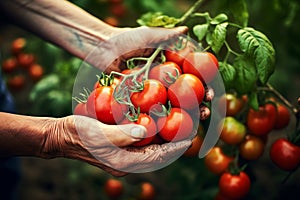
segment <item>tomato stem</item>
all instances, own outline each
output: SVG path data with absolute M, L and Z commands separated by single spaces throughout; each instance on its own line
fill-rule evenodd
M 195 2 L 195 4 L 188 9 L 179 20 L 180 22 L 179 21 L 178 25 L 184 25 L 188 20 L 193 13 L 197 11 L 204 2 L 206 0 L 197 0 L 199 1 Z

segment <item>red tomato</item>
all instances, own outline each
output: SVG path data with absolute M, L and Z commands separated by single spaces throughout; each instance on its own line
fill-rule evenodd
M 166 87 L 167 87 L 174 82 L 177 77 L 175 76 L 178 76 L 182 74 L 181 68 L 175 63 L 169 61 L 153 67 L 150 71 L 149 74 L 149 79 L 153 79 L 158 80 Z
M 270 103 L 260 106 L 258 111 L 256 111 L 253 109 L 251 107 L 247 115 L 247 126 L 250 132 L 255 135 L 259 136 L 263 136 L 269 133 L 273 128 L 275 124 L 276 120 L 276 109 L 274 105 Z
M 114 99 L 113 94 L 113 87 L 108 86 L 104 86 L 96 89 L 90 94 L 87 100 L 87 109 L 90 116 L 97 119 L 102 122 L 108 124 L 115 124 L 121 121 L 124 117 L 124 113 L 126 113 L 127 108 L 124 104 L 120 104 Z
M 278 138 L 272 145 L 270 149 L 270 157 L 271 159 L 274 163 L 276 165 L 281 169 L 288 171 L 290 171 L 294 170 L 298 168 L 300 163 L 300 147 L 292 143 L 286 139 L 284 138 Z
M 248 176 L 245 172 L 241 172 L 237 175 L 231 174 L 227 172 L 223 174 L 222 175 L 219 180 L 219 185 L 220 193 L 226 197 L 230 198 L 231 199 L 241 199 L 247 195 L 250 189 L 251 183 L 251 182 Z
M 86 103 L 78 103 L 75 107 L 73 113 L 75 115 L 89 116 L 87 109 Z
M 155 189 L 153 185 L 151 183 L 147 182 L 143 182 L 141 185 L 141 190 L 138 200 L 154 200 L 155 196 Z
M 14 57 L 10 57 L 12 58 L 9 58 L 3 61 L 2 64 L 2 68 L 3 72 L 8 73 L 10 73 L 17 69 L 18 65 L 17 61 Z
M 194 53 L 189 53 L 186 57 L 183 63 L 183 71 L 184 73 L 188 73 L 196 75 L 202 82 L 206 82 L 207 83 L 213 80 L 217 73 L 219 65 L 217 60 L 215 56 L 212 54 L 208 52 L 192 52 Z
M 196 48 L 194 44 L 192 42 L 188 41 L 185 40 L 187 39 L 181 39 L 183 40 L 178 40 L 169 46 L 168 47 L 166 51 L 165 49 L 165 56 L 167 61 L 171 61 L 176 63 L 177 64 L 181 67 L 183 66 L 183 63 L 185 58 L 189 53 L 194 52 Z
M 284 105 L 280 103 L 275 104 L 277 105 L 277 111 L 276 120 L 274 128 L 277 129 L 282 129 L 289 125 L 290 119 L 290 113 L 288 108 Z
M 185 111 L 183 109 L 177 108 L 172 108 L 170 112 L 167 116 L 158 118 L 157 123 L 159 134 L 165 141 L 177 141 L 185 139 L 191 136 L 192 130 L 193 132 L 193 121 L 189 114 Z
M 21 53 L 17 56 L 17 60 L 20 66 L 26 68 L 30 67 L 33 63 L 34 64 L 36 59 L 35 55 L 34 55 L 30 53 Z
M 137 120 L 138 121 L 132 122 L 127 119 L 125 119 L 120 123 L 123 124 L 128 124 L 133 123 L 144 126 L 146 128 L 147 132 L 146 137 L 144 138 L 140 141 L 133 143 L 132 146 L 145 146 L 151 143 L 152 143 L 157 132 L 157 127 L 155 122 L 152 117 L 144 113 L 140 113 Z
M 130 98 L 133 105 L 137 108 L 139 107 L 141 113 L 149 113 L 149 111 L 155 107 L 160 104 L 165 104 L 167 100 L 167 93 L 166 89 L 161 82 L 158 81 L 153 79 L 149 79 L 144 81 L 144 87 L 142 91 L 132 93 Z
M 265 145 L 264 140 L 259 137 L 252 135 L 248 135 L 244 138 L 246 139 L 239 145 L 239 150 L 240 154 L 244 159 L 251 160 L 255 160 L 257 159 L 262 155 L 264 151 Z
M 31 77 L 33 81 L 37 81 L 41 79 L 44 73 L 43 67 L 41 65 L 37 64 L 32 64 L 34 65 L 31 65 L 28 69 L 29 76 Z
M 203 142 L 203 138 L 201 136 L 197 135 L 193 138 L 191 146 L 184 152 L 184 156 L 189 157 L 194 157 L 198 155 Z
M 117 199 L 118 198 L 122 195 L 124 190 L 123 183 L 120 181 L 116 179 L 108 179 L 105 183 L 104 188 L 105 194 L 109 197 L 113 199 Z
M 112 16 L 107 16 L 109 17 L 104 18 L 104 22 L 105 22 L 110 25 L 112 26 L 116 26 L 114 27 L 119 26 L 119 24 L 120 24 L 118 19 L 116 17 Z
M 127 9 L 125 5 L 122 3 L 114 3 L 116 4 L 111 4 L 109 10 L 110 8 L 110 13 L 111 13 L 117 17 L 122 17 L 127 13 Z
M 26 39 L 21 37 L 19 38 L 17 38 L 12 42 L 11 47 L 11 51 L 13 55 L 16 55 L 22 52 L 24 49 L 26 45 Z
M 224 154 L 221 148 L 222 147 L 213 147 L 205 157 L 204 160 L 205 165 L 208 169 L 211 172 L 215 174 L 219 175 L 227 171 L 228 167 L 230 163 L 233 159 L 233 157 L 228 156 Z
M 9 88 L 13 90 L 19 90 L 23 88 L 25 84 L 25 76 L 21 74 L 16 74 L 18 75 L 15 75 L 11 77 L 9 77 L 7 81 L 8 81 L 7 83 Z
M 178 78 L 168 89 L 168 98 L 170 101 L 172 106 L 174 107 L 178 107 L 183 108 L 189 110 L 193 109 L 199 106 L 199 105 L 203 100 L 205 93 L 205 89 L 201 81 L 195 76 L 191 74 L 183 74 L 178 77 Z
M 233 145 L 235 145 L 241 143 L 245 137 L 246 133 L 246 129 L 245 125 L 240 122 L 234 118 L 229 116 L 230 117 L 226 117 L 220 124 L 221 125 L 223 125 L 223 127 L 221 131 L 221 135 L 220 136 L 221 140 L 228 144 Z

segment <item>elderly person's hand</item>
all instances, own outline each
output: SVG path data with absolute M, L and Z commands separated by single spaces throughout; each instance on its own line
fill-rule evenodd
M 45 158 L 52 158 L 61 157 L 80 160 L 96 166 L 110 173 L 115 176 L 122 176 L 128 173 L 145 172 L 152 171 L 163 167 L 169 164 L 182 155 L 185 150 L 191 145 L 191 140 L 187 140 L 159 145 L 155 144 L 139 148 L 129 147 L 133 143 L 142 139 L 145 134 L 145 128 L 141 126 L 129 124 L 125 125 L 106 125 L 94 119 L 82 116 L 69 116 L 62 118 L 36 117 L 11 114 L 0 112 L 0 118 L 5 120 L 0 120 L 0 156 L 31 156 Z

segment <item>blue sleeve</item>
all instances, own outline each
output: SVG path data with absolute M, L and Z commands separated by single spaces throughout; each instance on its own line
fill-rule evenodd
M 8 90 L 4 81 L 2 78 L 2 75 L 0 70 L 0 111 L 12 113 L 16 112 L 15 111 L 15 104 L 14 100 L 12 96 Z

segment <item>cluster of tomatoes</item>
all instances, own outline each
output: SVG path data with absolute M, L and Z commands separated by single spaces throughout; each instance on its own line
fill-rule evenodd
M 85 115 L 97 119 L 102 122 L 108 124 L 124 124 L 133 123 L 143 125 L 147 130 L 147 135 L 144 139 L 133 144 L 133 146 L 143 146 L 154 143 L 161 143 L 186 139 L 192 136 L 199 123 L 200 119 L 202 103 L 211 101 L 212 95 L 211 89 L 206 86 L 206 81 L 212 81 L 218 70 L 218 62 L 212 53 L 204 52 L 197 52 L 186 44 L 182 49 L 174 49 L 170 47 L 164 53 L 166 58 L 163 62 L 155 64 L 153 63 L 147 68 L 146 64 L 139 65 L 131 69 L 126 69 L 114 76 L 110 75 L 104 75 L 96 82 L 92 92 L 88 96 L 87 100 L 77 105 L 74 110 L 74 114 Z M 206 72 L 200 74 L 199 71 Z
M 121 180 L 112 178 L 110 178 L 106 180 L 104 186 L 104 193 L 111 199 L 120 199 L 122 196 L 126 191 L 125 190 L 126 186 L 124 186 L 124 184 Z M 156 190 L 152 183 L 148 182 L 141 182 L 137 187 L 135 191 L 136 191 L 136 194 L 132 194 L 139 200 L 151 200 L 155 199 L 156 194 Z
M 29 82 L 35 82 L 41 79 L 44 73 L 44 70 L 42 66 L 36 62 L 36 57 L 34 54 L 25 52 L 26 44 L 26 39 L 21 37 L 12 41 L 11 46 L 11 55 L 2 62 L 2 69 L 3 73 L 7 76 L 7 84 L 9 88 L 13 91 L 17 91 L 21 89 Z
M 222 199 L 226 198 L 233 199 L 240 199 L 246 196 L 250 189 L 251 183 L 249 176 L 243 170 L 243 165 L 246 166 L 248 162 L 259 159 L 265 151 L 265 147 L 267 142 L 268 136 L 273 130 L 278 130 L 287 127 L 290 121 L 290 111 L 283 103 L 273 98 L 267 101 L 256 110 L 247 107 L 247 96 L 238 97 L 230 92 L 220 99 L 220 105 L 226 104 L 226 116 L 221 125 L 221 133 L 218 145 L 212 148 L 204 159 L 205 166 L 213 173 L 220 176 L 219 183 L 219 192 L 216 199 Z M 278 138 L 271 146 L 269 152 L 270 158 L 276 166 L 283 170 L 292 171 L 298 169 L 300 162 L 300 147 L 290 141 L 286 138 Z

